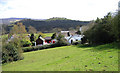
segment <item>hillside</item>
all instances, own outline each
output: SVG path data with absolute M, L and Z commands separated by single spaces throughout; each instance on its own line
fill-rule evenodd
M 26 27 L 26 28 L 30 26 L 31 26 L 35 27 L 38 31 L 47 32 L 52 32 L 52 30 L 57 29 L 65 30 L 69 30 L 69 28 L 75 29 L 77 26 L 87 25 L 90 21 L 82 21 L 72 20 L 64 18 L 49 18 L 51 19 L 43 20 L 35 20 L 27 19 L 19 21 L 22 22 Z
M 10 18 L 0 19 L 0 24 L 5 24 L 1 27 L 6 31 L 6 34 L 9 33 L 10 29 L 14 26 L 12 25 L 15 24 L 18 22 L 22 22 L 24 24 L 22 25 L 26 25 L 25 26 L 28 31 L 28 27 L 31 26 L 32 26 L 38 30 L 36 31 L 47 32 L 57 32 L 63 30 L 68 30 L 66 31 L 71 30 L 73 30 L 77 28 L 75 27 L 86 25 L 90 23 L 92 21 L 83 21 L 73 20 L 65 18 L 53 17 L 54 18 L 46 19 L 35 19 L 21 18 Z
M 1 22 L 0 23 L 1 24 L 9 25 L 14 22 L 17 21 L 19 21 L 24 19 L 26 18 L 2 18 L 4 19 L 0 19 Z
M 31 18 L 1 18 L 0 20 L 0 24 L 10 25 L 10 24 L 15 22 L 18 21 L 25 19 L 29 19 Z M 46 20 L 44 19 L 31 19 L 33 20 Z
M 86 46 L 78 46 L 80 45 L 74 46 L 68 46 L 52 48 L 43 50 L 36 51 L 25 53 L 24 54 L 24 60 L 16 61 L 17 62 L 12 62 L 7 64 L 3 64 L 2 67 L 3 71 L 118 71 L 118 50 L 119 50 L 116 44 L 105 44 L 107 45 L 92 46 L 94 47 Z

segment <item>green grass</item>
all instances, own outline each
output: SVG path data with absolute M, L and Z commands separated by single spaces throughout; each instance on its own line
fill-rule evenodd
M 50 37 L 54 34 L 52 33 L 43 33 L 44 35 L 44 37 Z M 40 36 L 38 35 L 40 34 L 35 34 L 36 37 Z
M 6 64 L 5 63 L 2 67 L 3 71 L 84 71 L 88 70 L 87 71 L 91 70 L 96 71 L 118 71 L 118 47 L 117 47 L 113 44 L 105 44 L 107 45 L 93 46 L 95 47 L 85 46 L 68 46 L 53 48 L 42 50 L 37 51 L 29 52 L 23 54 L 24 56 L 24 60 L 13 62 Z
M 50 37 L 54 34 L 52 33 L 43 33 L 45 39 L 45 37 Z M 39 34 L 34 34 L 36 41 L 38 38 Z
M 53 34 L 54 33 L 44 33 L 45 37 L 51 37 Z

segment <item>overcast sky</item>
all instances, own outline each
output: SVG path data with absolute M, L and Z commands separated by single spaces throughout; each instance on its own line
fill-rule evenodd
M 17 18 L 29 18 L 42 19 L 46 19 L 54 17 L 64 17 L 69 19 L 78 20 L 94 20 L 98 17 L 101 18 L 107 14 L 109 12 L 115 12 L 118 8 L 118 1 L 120 0 L 0 0 L 0 18 L 19 17 Z

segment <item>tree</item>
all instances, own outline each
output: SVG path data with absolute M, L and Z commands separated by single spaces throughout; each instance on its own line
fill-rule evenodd
M 81 31 L 79 29 L 76 33 L 76 34 L 81 35 Z
M 19 38 L 14 38 L 13 40 L 7 43 L 4 43 L 2 47 L 2 63 L 11 62 L 11 61 L 15 61 L 20 60 L 25 58 L 22 56 L 22 52 L 23 52 L 20 46 L 21 46 Z
M 28 33 L 33 34 L 31 33 L 36 33 L 37 31 L 34 27 L 30 26 L 28 28 Z
M 60 28 L 54 28 L 53 27 L 52 32 L 56 32 L 57 33 L 62 31 L 62 29 Z
M 65 37 L 61 34 L 59 34 L 57 38 L 58 41 L 62 41 L 64 38 Z
M 19 30 L 19 27 L 16 25 L 14 25 L 11 30 L 9 34 L 13 34 L 11 35 L 15 34 L 18 34 Z
M 112 30 L 114 34 L 117 39 L 117 41 L 120 41 L 120 11 L 118 11 L 116 15 L 114 17 L 112 21 Z
M 63 46 L 68 45 L 67 41 L 61 33 L 60 33 L 57 38 L 57 42 L 56 45 L 61 46 Z
M 69 31 L 75 31 L 75 30 L 72 26 L 71 28 L 70 26 Z
M 27 32 L 24 25 L 22 23 L 18 22 L 17 24 L 13 26 L 10 32 L 10 34 L 23 34 Z
M 31 42 L 35 41 L 34 40 L 34 34 L 31 34 L 30 39 Z
M 19 29 L 18 30 L 18 34 L 23 34 L 27 32 L 24 25 L 22 23 L 18 22 L 17 24 Z
M 80 26 L 76 26 L 76 30 L 79 30 L 80 28 Z
M 40 31 L 38 38 L 40 37 L 44 38 L 46 36 L 41 32 Z
M 97 19 L 94 26 L 86 31 L 85 33 L 84 31 L 84 35 L 86 36 L 90 43 L 95 44 L 99 44 L 110 43 L 116 40 L 115 34 L 114 33 L 112 29 L 113 29 L 112 25 L 112 21 L 110 21 L 114 18 L 112 18 L 110 13 L 109 13 L 105 16 L 103 16 L 105 17 L 101 19 L 97 18 Z M 99 21 L 102 20 L 101 22 Z
M 56 37 L 56 33 L 55 33 L 50 37 L 53 39 L 57 38 Z
M 101 23 L 103 21 L 97 17 L 96 21 L 94 22 L 97 23 Z
M 120 11 L 118 11 L 118 16 L 117 21 L 118 19 L 118 25 L 117 23 L 118 27 L 118 31 L 119 35 L 118 33 L 119 39 L 120 42 Z
M 67 35 L 70 36 L 70 33 L 68 31 Z
M 7 25 L 3 24 L 1 25 L 0 26 L 1 26 L 0 30 L 2 30 L 2 35 L 6 34 L 7 32 L 7 28 L 8 30 Z

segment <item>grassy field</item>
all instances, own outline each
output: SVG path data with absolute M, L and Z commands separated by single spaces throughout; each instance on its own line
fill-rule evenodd
M 53 34 L 54 33 L 43 33 L 45 37 L 51 37 Z M 0 35 L 0 38 L 4 38 L 8 37 L 8 34 L 4 34 L 6 35 Z M 40 35 L 38 34 L 33 34 L 37 37 Z M 22 35 L 27 36 L 29 34 L 24 34 Z M 17 35 L 19 35 L 18 33 Z
M 51 37 L 53 34 L 54 33 L 44 33 L 45 37 Z
M 80 45 L 74 46 L 68 46 L 53 48 L 42 50 L 37 51 L 29 52 L 23 54 L 24 56 L 24 60 L 14 62 L 6 64 L 5 63 L 2 67 L 3 71 L 118 71 L 118 47 L 117 47 L 112 44 L 105 44 L 107 45 L 103 45 L 92 47 L 78 46 Z

